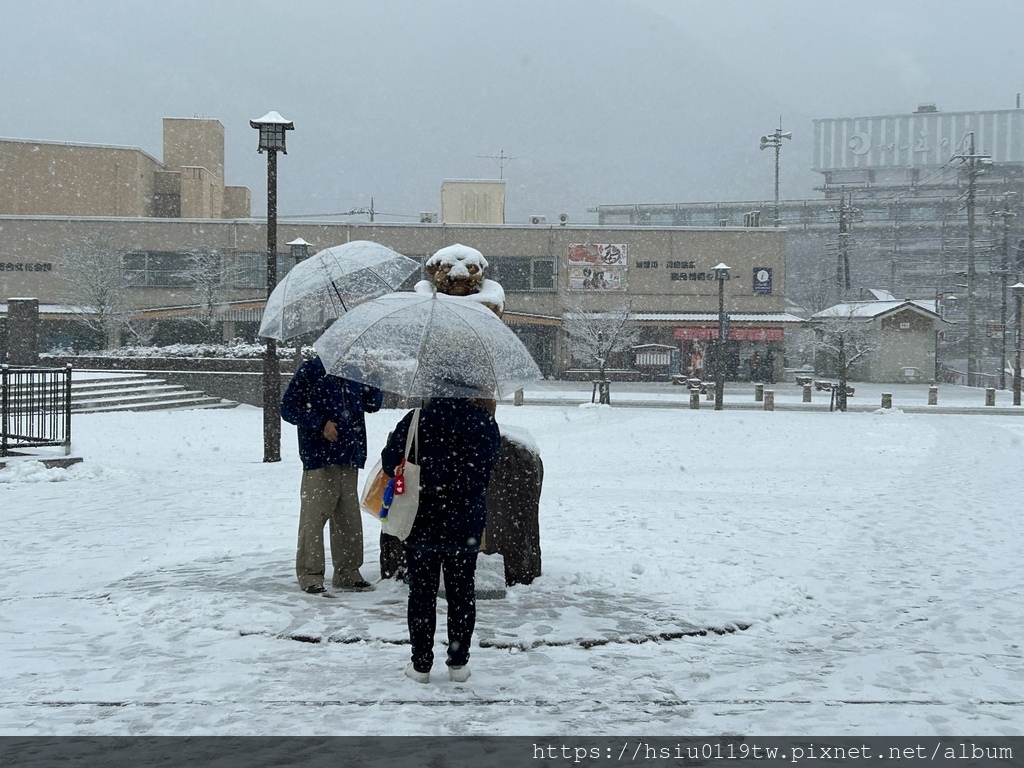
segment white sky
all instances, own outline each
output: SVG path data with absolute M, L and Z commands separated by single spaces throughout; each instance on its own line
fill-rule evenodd
M 408 658 L 404 587 L 388 581 L 373 592 L 326 599 L 301 594 L 292 574 L 300 472 L 293 427 L 284 425 L 282 463 L 262 464 L 262 413 L 257 409 L 80 415 L 74 419 L 75 449 L 86 461 L 66 471 L 26 464 L 0 469 L 0 656 L 4 661 L 0 732 L 9 735 L 530 735 L 565 734 L 1012 735 L 1020 732 L 1024 667 L 1018 619 L 1024 610 L 1018 567 L 1024 524 L 1017 501 L 1024 492 L 1019 463 L 1024 418 L 1008 415 L 912 414 L 897 408 L 925 402 L 927 387 L 900 386 L 890 413 L 855 413 L 499 405 L 499 424 L 533 437 L 546 466 L 540 516 L 543 574 L 533 585 L 512 588 L 502 600 L 480 601 L 469 684 L 453 686 L 438 666 L 431 685 L 416 685 L 401 674 Z M 369 416 L 371 457 L 404 412 L 390 410 Z M 366 559 L 363 574 L 376 580 L 378 523 L 365 515 Z M 940 404 L 980 405 L 982 390 L 941 386 Z M 640 642 L 652 636 L 740 626 L 743 631 Z M 860 384 L 854 402 L 877 402 L 879 388 Z M 799 401 L 799 386 L 779 384 L 778 400 Z M 663 397 L 687 398 L 683 388 L 667 386 Z M 443 657 L 443 614 L 434 651 Z
M 595 220 L 585 209 L 596 204 L 771 198 L 773 179 L 772 153 L 758 150 L 758 138 L 782 121 L 795 137 L 783 147 L 783 197 L 812 197 L 811 119 L 912 111 L 920 102 L 935 102 L 943 111 L 1010 108 L 1024 85 L 1019 66 L 1019 31 L 1024 25 L 1024 6 L 1016 0 L 921 0 L 840 2 L 831 0 L 576 0 L 482 3 L 464 0 L 358 2 L 354 0 L 182 0 L 171 4 L 145 0 L 44 0 L 5 4 L 0 36 L 0 56 L 11 76 L 0 82 L 5 137 L 135 145 L 161 156 L 161 117 L 217 117 L 227 128 L 227 182 L 251 187 L 255 213 L 265 211 L 265 164 L 248 121 L 274 109 L 296 124 L 280 167 L 280 214 L 333 213 L 373 204 L 379 212 L 413 216 L 438 208 L 440 184 L 444 178 L 497 177 L 499 152 L 515 158 L 506 164 L 508 221 L 526 223 L 528 215 L 568 213 L 571 221 Z

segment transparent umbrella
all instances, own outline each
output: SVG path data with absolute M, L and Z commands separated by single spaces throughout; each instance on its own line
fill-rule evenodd
M 521 341 L 491 310 L 470 299 L 440 294 L 392 293 L 364 303 L 339 318 L 313 345 L 329 373 L 353 380 L 375 385 L 387 391 L 413 398 L 435 397 L 490 398 L 503 397 L 528 382 L 542 378 L 537 365 Z
M 281 340 L 290 339 L 312 331 L 317 331 L 361 302 L 397 290 L 407 278 L 420 268 L 417 262 L 383 245 L 369 241 L 352 241 L 341 245 L 330 247 L 295 265 L 279 283 L 269 297 L 263 315 L 259 335 Z

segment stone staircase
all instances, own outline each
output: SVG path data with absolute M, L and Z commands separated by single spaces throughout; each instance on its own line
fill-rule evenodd
M 71 413 L 88 413 L 110 411 L 138 411 L 184 409 L 230 408 L 238 406 L 237 402 L 216 397 L 156 378 L 144 373 L 126 373 L 106 376 L 97 373 L 94 377 L 73 377 L 71 387 Z

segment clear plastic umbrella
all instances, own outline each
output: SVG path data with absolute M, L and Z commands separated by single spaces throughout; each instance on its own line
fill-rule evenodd
M 352 241 L 341 245 L 330 247 L 295 265 L 276 287 L 268 299 L 258 335 L 283 340 L 290 339 L 312 331 L 317 331 L 361 302 L 397 290 L 407 278 L 420 268 L 417 262 L 383 245 L 369 241 Z
M 412 398 L 436 397 L 487 398 L 503 397 L 530 381 L 541 379 L 541 373 L 531 355 L 516 335 L 489 309 L 470 299 L 440 294 L 392 293 L 364 303 L 339 318 L 313 345 L 329 373 L 380 387 L 384 390 Z

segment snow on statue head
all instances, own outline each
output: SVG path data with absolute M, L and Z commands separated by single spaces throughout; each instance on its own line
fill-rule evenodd
M 467 297 L 480 302 L 491 309 L 500 317 L 503 313 L 504 301 L 504 291 L 497 282 L 484 278 L 484 271 L 488 264 L 481 252 L 474 248 L 460 244 L 455 244 L 439 250 L 425 262 L 425 268 L 432 281 L 420 281 L 415 288 L 416 292 L 430 293 L 434 290 L 442 294 Z
M 479 292 L 484 279 L 484 271 L 488 263 L 479 250 L 459 244 L 439 249 L 425 264 L 426 271 L 431 277 L 435 286 L 439 292 L 449 295 L 465 296 Z

